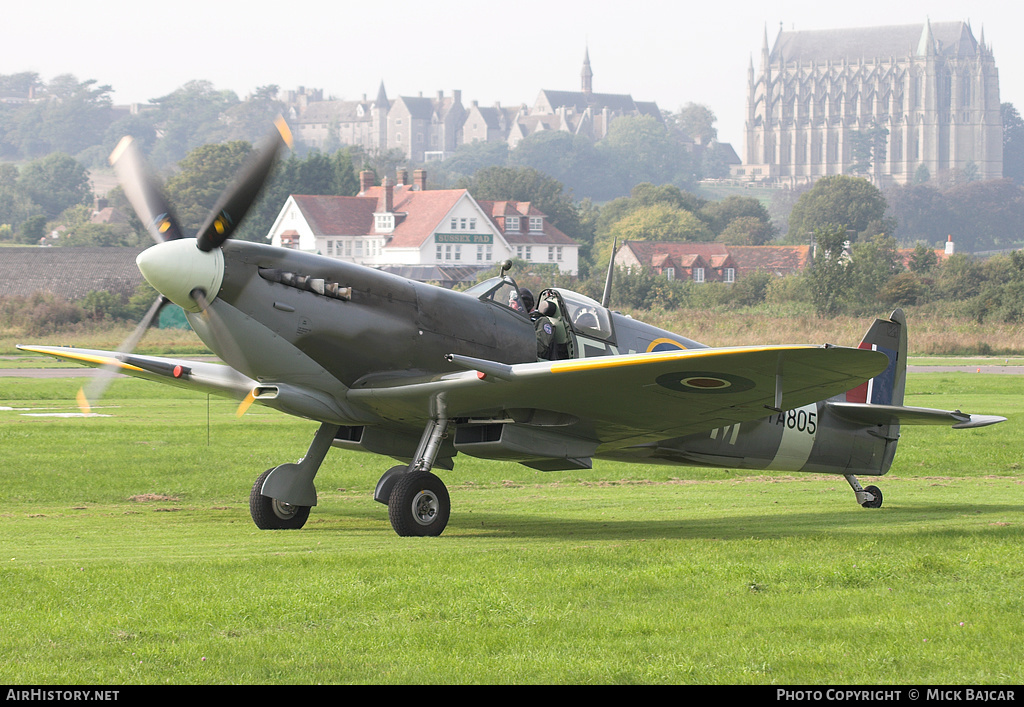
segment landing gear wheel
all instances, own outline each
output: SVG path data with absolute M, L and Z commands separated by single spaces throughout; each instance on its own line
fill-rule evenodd
M 872 485 L 865 488 L 864 491 L 874 496 L 874 500 L 866 501 L 860 505 L 865 508 L 878 508 L 882 506 L 883 500 L 882 493 L 878 487 Z
M 405 474 L 395 482 L 388 501 L 389 517 L 393 528 L 399 536 L 439 536 L 446 526 L 450 515 L 450 497 L 442 480 L 430 472 L 411 472 Z
M 264 530 L 277 529 L 298 529 L 303 527 L 310 513 L 310 507 L 289 504 L 261 494 L 261 490 L 266 478 L 274 469 L 269 469 L 259 476 L 254 484 L 250 494 L 250 514 L 257 527 Z

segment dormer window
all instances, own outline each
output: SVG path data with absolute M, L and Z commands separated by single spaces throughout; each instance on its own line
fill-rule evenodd
M 506 231 L 520 231 L 520 218 L 511 216 L 506 218 Z
M 543 231 L 543 217 L 530 217 L 529 222 L 529 228 L 531 232 L 536 232 Z
M 385 213 L 383 214 L 375 214 L 375 227 L 378 232 L 392 232 L 395 227 L 395 223 L 394 214 L 390 213 Z

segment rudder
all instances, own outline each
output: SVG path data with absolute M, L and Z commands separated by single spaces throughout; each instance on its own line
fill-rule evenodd
M 905 392 L 907 356 L 907 341 L 906 320 L 902 309 L 895 309 L 888 320 L 876 319 L 860 343 L 859 348 L 875 350 L 885 353 L 889 359 L 889 366 L 876 377 L 846 392 L 846 402 L 902 406 Z

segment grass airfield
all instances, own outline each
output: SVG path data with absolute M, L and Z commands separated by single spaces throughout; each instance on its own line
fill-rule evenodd
M 905 428 L 893 471 L 876 482 L 886 495 L 883 509 L 861 509 L 842 477 L 597 463 L 591 472 L 538 472 L 521 466 L 457 457 L 455 472 L 441 472 L 453 499 L 452 519 L 441 538 L 398 538 L 370 494 L 390 459 L 332 450 L 317 479 L 320 502 L 302 531 L 257 531 L 248 517 L 248 493 L 260 471 L 302 457 L 317 425 L 254 406 L 241 421 L 234 418 L 234 404 L 136 380 L 116 380 L 96 417 L 68 417 L 81 379 L 0 379 L 0 651 L 0 683 L 12 684 L 556 683 L 849 684 L 1021 684 L 1024 674 L 1019 655 L 1024 611 L 1024 451 L 1019 420 L 1024 409 L 1024 376 L 911 373 L 907 404 L 1006 415 L 1010 421 L 983 429 Z

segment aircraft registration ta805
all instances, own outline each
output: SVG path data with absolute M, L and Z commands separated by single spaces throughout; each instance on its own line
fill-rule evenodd
M 593 459 L 843 474 L 863 507 L 880 507 L 883 498 L 877 487 L 862 488 L 856 476 L 884 476 L 894 459 L 901 424 L 944 424 L 961 429 L 992 424 L 1006 418 L 903 406 L 907 349 L 906 321 L 901 310 L 874 322 L 858 347 L 786 345 L 713 348 L 619 314 L 580 294 L 554 287 L 538 294 L 536 312 L 525 311 L 517 284 L 506 272 L 460 293 L 310 253 L 229 239 L 258 192 L 288 134 L 282 121 L 194 237 L 186 239 L 133 143 L 124 140 L 112 156 L 128 197 L 157 243 L 137 257 L 140 271 L 161 295 L 132 336 L 117 352 L 38 346 L 20 348 L 171 385 L 239 399 L 241 412 L 252 402 L 321 423 L 303 458 L 265 471 L 250 490 L 250 511 L 258 528 L 301 528 L 317 500 L 314 478 L 332 446 L 391 457 L 399 462 L 382 474 L 373 498 L 387 506 L 390 523 L 399 535 L 440 535 L 450 518 L 450 497 L 435 469 L 452 470 L 457 454 L 515 462 L 543 471 L 589 469 Z M 198 336 L 228 365 L 134 354 L 131 350 L 167 300 L 181 306 Z M 103 376 L 79 395 L 83 408 L 102 395 Z

